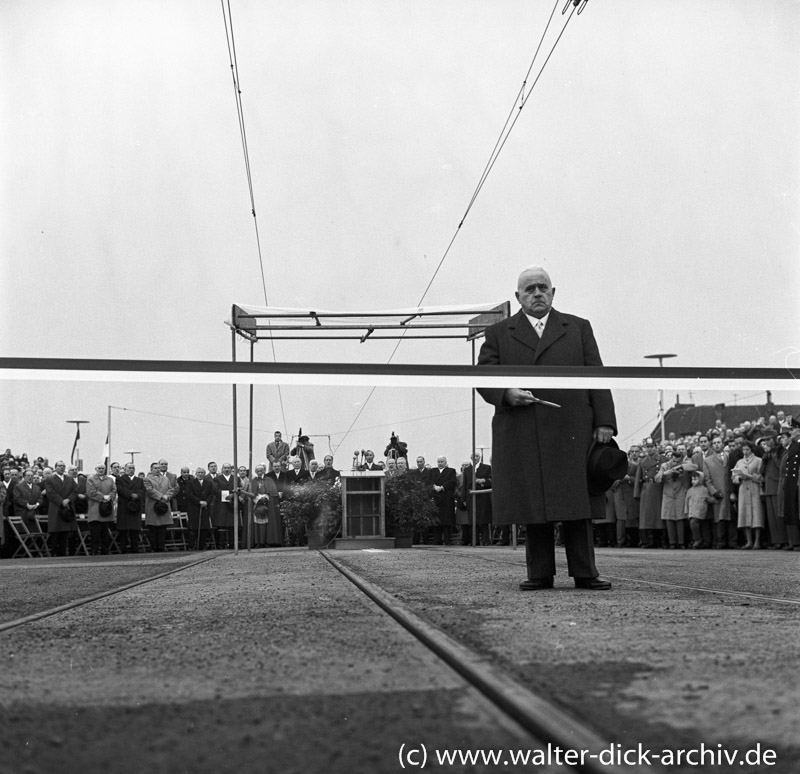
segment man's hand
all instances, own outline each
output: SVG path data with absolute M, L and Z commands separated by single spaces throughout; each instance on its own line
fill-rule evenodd
M 530 390 L 515 388 L 507 388 L 504 397 L 505 402 L 512 406 L 522 406 L 534 404 L 535 399 Z
M 600 443 L 608 443 L 612 438 L 614 434 L 613 428 L 608 426 L 600 426 L 594 429 L 593 436 L 594 440 Z

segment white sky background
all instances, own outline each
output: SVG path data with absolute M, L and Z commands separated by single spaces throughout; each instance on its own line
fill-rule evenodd
M 592 0 L 570 22 L 427 296 L 426 304 L 497 302 L 512 298 L 520 268 L 544 262 L 557 288 L 555 307 L 591 319 L 606 365 L 646 365 L 645 353 L 676 352 L 675 366 L 799 367 L 798 181 L 800 170 L 800 1 L 672 0 L 662 3 Z M 230 333 L 223 324 L 232 303 L 264 305 L 222 14 L 219 2 L 20 1 L 0 2 L 1 196 L 0 356 L 230 360 Z M 551 10 L 550 0 L 231 2 L 269 304 L 343 309 L 416 306 L 456 230 L 522 81 Z M 0 382 L 4 410 L 0 447 L 67 458 L 75 432 L 66 419 L 88 419 L 80 448 L 88 466 L 102 452 L 108 404 L 124 408 L 112 411 L 112 456 L 139 449 L 138 464 L 166 455 L 174 467 L 230 457 L 230 387 L 62 383 Z M 454 466 L 468 457 L 471 401 L 468 390 L 378 389 L 345 439 L 369 389 L 312 387 L 282 389 L 283 415 L 275 387 L 256 387 L 256 459 L 275 428 L 330 437 L 338 466 L 347 467 L 355 448 L 383 449 L 395 429 L 415 453 L 446 454 Z M 394 343 L 277 343 L 278 360 L 386 363 Z M 656 384 L 653 391 L 615 391 L 621 442 L 640 439 L 656 422 Z M 403 342 L 393 362 L 470 363 L 468 343 Z M 491 408 L 478 401 L 478 443 L 489 445 Z M 694 402 L 734 402 L 734 394 L 699 392 Z M 738 402 L 763 402 L 763 395 L 738 392 Z M 270 346 L 261 342 L 256 359 L 272 360 Z M 776 387 L 775 402 L 800 402 Z M 241 421 L 245 425 L 247 389 L 240 390 Z M 563 25 L 560 0 L 553 24 Z

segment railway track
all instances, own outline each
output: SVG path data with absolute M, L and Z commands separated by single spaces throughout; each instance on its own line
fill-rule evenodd
M 439 605 L 434 592 L 431 603 L 424 594 L 412 593 L 412 584 L 403 583 L 402 564 L 398 557 L 398 572 L 393 578 L 381 573 L 391 569 L 391 553 L 378 552 L 388 558 L 375 563 L 357 560 L 357 552 L 318 551 L 318 555 L 329 569 L 322 574 L 340 576 L 357 591 L 366 607 L 375 609 L 375 615 L 388 616 L 409 632 L 424 649 L 461 678 L 480 699 L 493 705 L 493 717 L 516 728 L 531 750 L 553 749 L 583 751 L 583 760 L 574 766 L 560 765 L 556 771 L 595 774 L 618 774 L 652 770 L 629 765 L 615 766 L 601 757 L 610 747 L 608 726 L 603 730 L 568 700 L 557 702 L 552 699 L 560 695 L 550 687 L 549 692 L 513 673 L 501 659 L 495 658 L 479 643 L 475 644 L 462 630 L 449 626 L 443 618 L 432 615 L 430 605 Z M 0 634 L 14 630 L 23 632 L 26 625 L 72 610 L 91 609 L 92 604 L 130 590 L 192 569 L 216 559 L 229 562 L 231 568 L 238 565 L 232 554 L 213 553 L 146 577 L 0 624 Z M 723 596 L 796 608 L 800 600 L 750 592 L 608 574 L 603 575 L 624 584 L 660 587 L 686 593 Z M 439 548 L 422 550 L 468 557 L 469 561 L 524 569 L 524 558 L 497 556 L 467 548 Z M 525 605 L 529 602 L 542 614 L 541 608 L 551 600 L 557 607 L 562 599 L 580 617 L 580 598 L 588 600 L 591 596 L 582 592 L 578 594 L 519 595 Z M 272 557 L 288 557 L 285 553 L 267 552 L 254 558 L 268 568 Z M 599 687 L 590 675 L 579 687 L 589 695 Z M 342 581 L 324 584 L 330 588 L 341 587 Z M 290 585 L 285 592 L 290 600 L 294 594 Z M 311 553 L 299 552 L 298 557 L 309 557 Z M 575 625 L 562 620 L 562 625 Z

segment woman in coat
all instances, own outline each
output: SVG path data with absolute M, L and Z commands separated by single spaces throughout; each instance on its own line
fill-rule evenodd
M 761 548 L 761 533 L 764 526 L 764 513 L 761 501 L 761 477 L 762 460 L 754 454 L 750 443 L 745 443 L 742 448 L 743 456 L 736 464 L 731 472 L 732 481 L 734 485 L 738 484 L 738 527 L 745 529 L 746 543 L 742 548 L 746 549 Z
M 95 555 L 101 553 L 105 555 L 109 554 L 111 539 L 110 527 L 115 523 L 116 484 L 113 476 L 107 475 L 105 464 L 99 462 L 95 468 L 95 474 L 87 478 L 86 487 L 86 494 L 88 505 L 87 519 L 89 523 L 91 541 L 91 547 L 90 554 Z

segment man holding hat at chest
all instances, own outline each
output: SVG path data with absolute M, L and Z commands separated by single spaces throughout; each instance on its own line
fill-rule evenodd
M 497 524 L 526 524 L 526 558 L 528 578 L 519 585 L 522 590 L 552 589 L 555 572 L 554 524 L 561 521 L 569 573 L 578 589 L 609 590 L 611 583 L 599 577 L 594 558 L 592 519 L 605 517 L 605 491 L 627 472 L 627 456 L 615 445 L 616 421 L 613 399 L 609 390 L 563 389 L 533 391 L 523 388 L 482 388 L 477 391 L 496 408 L 493 423 L 493 513 Z M 536 266 L 525 269 L 519 276 L 516 297 L 522 308 L 518 313 L 487 328 L 478 361 L 479 365 L 603 366 L 589 321 L 552 309 L 555 290 L 545 269 Z

